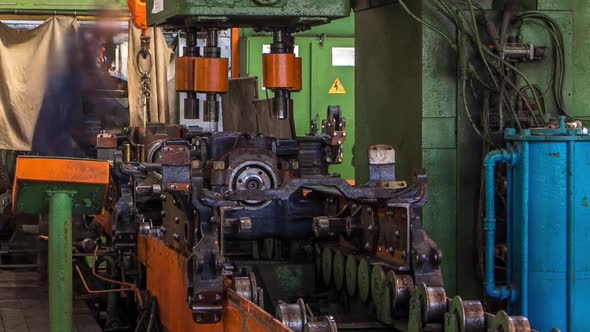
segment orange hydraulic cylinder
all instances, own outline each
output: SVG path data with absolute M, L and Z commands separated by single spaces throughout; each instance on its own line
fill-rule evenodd
M 176 91 L 194 91 L 195 83 L 195 57 L 180 57 L 175 60 L 176 76 Z
M 132 20 L 136 27 L 145 30 L 148 28 L 147 22 L 146 1 L 144 0 L 128 0 L 128 5 L 131 15 Z
M 198 92 L 209 93 L 224 93 L 228 91 L 229 60 L 224 58 L 204 58 L 200 57 L 194 59 L 194 90 Z
M 269 89 L 293 89 L 296 85 L 295 73 L 296 61 L 295 53 L 284 53 L 280 54 L 263 54 L 263 76 L 264 86 Z
M 295 57 L 294 76 L 294 85 L 291 90 L 291 91 L 298 92 L 302 90 L 302 58 L 297 57 L 296 59 Z

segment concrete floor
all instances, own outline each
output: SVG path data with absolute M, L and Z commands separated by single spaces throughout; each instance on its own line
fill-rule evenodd
M 39 285 L 36 272 L 26 272 L 0 271 L 0 332 L 26 332 L 49 331 L 48 302 L 48 291 L 46 285 Z M 90 310 L 84 302 L 79 299 L 74 299 L 73 308 L 73 332 L 100 332 L 102 331 L 95 321 Z

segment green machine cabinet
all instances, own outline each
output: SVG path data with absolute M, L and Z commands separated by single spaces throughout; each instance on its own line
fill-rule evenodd
M 318 119 L 320 124 L 325 117 L 328 106 L 333 105 L 340 105 L 347 124 L 348 139 L 344 145 L 344 163 L 330 167 L 331 172 L 340 174 L 344 179 L 351 180 L 355 179 L 355 173 L 352 165 L 355 130 L 355 107 L 354 38 L 338 37 L 295 37 L 296 51 L 303 61 L 302 77 L 303 83 L 303 91 L 292 94 L 294 102 L 294 113 L 297 135 L 302 136 L 307 134 L 310 130 L 311 121 Z M 260 36 L 247 36 L 240 39 L 241 76 L 252 76 L 259 77 L 259 97 L 264 98 L 272 96 L 272 92 L 264 89 L 262 81 L 262 55 L 268 48 L 272 41 L 272 37 Z
M 260 27 L 265 26 L 274 28 L 285 27 L 307 27 L 315 25 L 328 23 L 330 20 L 349 16 L 351 8 L 349 0 L 218 0 L 147 0 L 147 17 L 149 25 L 211 25 L 233 27 Z

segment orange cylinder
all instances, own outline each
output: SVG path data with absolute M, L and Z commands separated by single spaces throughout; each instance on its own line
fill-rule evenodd
M 295 57 L 294 76 L 294 85 L 291 89 L 291 91 L 296 92 L 298 92 L 302 90 L 302 58 L 297 57 L 296 59 Z
M 195 75 L 195 57 L 180 57 L 175 60 L 176 76 L 176 91 L 194 91 Z
M 296 86 L 295 73 L 296 72 L 295 68 L 296 58 L 294 53 L 287 53 L 283 54 L 263 54 L 263 80 L 265 88 L 274 89 L 290 89 Z
M 198 92 L 209 93 L 224 93 L 228 91 L 228 85 L 229 63 L 228 59 L 222 58 L 205 58 L 200 57 L 195 58 L 194 67 L 194 90 Z
M 135 26 L 145 31 L 148 27 L 147 22 L 146 1 L 144 0 L 128 0 L 128 5 L 131 15 L 132 20 Z

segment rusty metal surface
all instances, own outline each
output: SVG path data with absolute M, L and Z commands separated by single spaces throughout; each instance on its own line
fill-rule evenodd
M 269 332 L 292 332 L 268 313 L 253 303 L 243 298 L 231 289 L 226 289 L 227 294 L 225 303 L 223 320 L 215 324 L 198 324 L 193 321 L 192 312 L 186 301 L 186 290 L 188 286 L 187 271 L 188 264 L 187 258 L 168 247 L 162 241 L 150 236 L 140 236 L 138 240 L 138 259 L 147 266 L 147 286 L 151 295 L 157 298 L 160 311 L 160 321 L 169 332 L 220 332 L 225 331 L 229 332 L 244 331 Z

